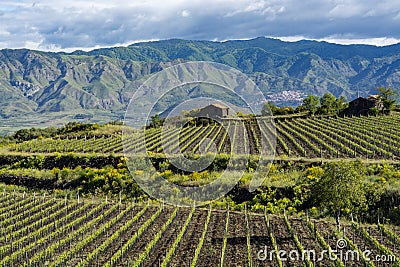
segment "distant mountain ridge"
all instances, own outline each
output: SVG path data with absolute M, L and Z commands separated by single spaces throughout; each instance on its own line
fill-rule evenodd
M 222 42 L 182 40 L 176 39 L 133 44 L 127 47 L 101 48 L 89 52 L 77 51 L 70 53 L 53 53 L 20 49 L 16 50 L 6 49 L 0 50 L 0 118 L 17 120 L 25 116 L 49 118 L 60 112 L 72 119 L 74 114 L 101 113 L 105 119 L 121 118 L 132 94 L 132 89 L 151 74 L 176 63 L 187 61 L 213 61 L 229 65 L 242 71 L 254 80 L 267 97 L 274 100 L 279 99 L 285 104 L 285 100 L 275 96 L 299 95 L 316 94 L 321 95 L 326 92 L 330 92 L 336 96 L 344 95 L 349 99 L 362 95 L 372 94 L 377 86 L 400 88 L 400 44 L 382 47 L 363 45 L 341 45 L 323 42 L 311 41 L 285 42 L 275 39 L 260 37 L 252 40 L 228 41 Z M 301 97 L 286 100 L 299 102 Z

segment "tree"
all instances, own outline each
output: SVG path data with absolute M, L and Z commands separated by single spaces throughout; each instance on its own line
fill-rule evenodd
M 157 128 L 162 126 L 165 120 L 166 119 L 162 119 L 158 116 L 160 115 L 158 114 L 151 116 L 151 121 L 148 127 L 151 128 Z
M 272 102 L 270 101 L 264 105 L 261 112 L 261 115 L 264 116 L 274 115 L 275 114 L 277 109 L 279 109 L 279 107 L 275 104 Z
M 300 105 L 296 107 L 295 112 L 296 113 L 302 113 L 307 111 L 303 105 Z
M 329 93 L 325 93 L 327 94 L 324 94 L 320 101 L 321 105 L 319 111 L 320 114 L 333 114 L 336 110 L 337 109 L 336 104 L 336 97 Z
M 313 191 L 313 196 L 319 201 L 320 205 L 331 213 L 336 215 L 336 221 L 339 228 L 340 226 L 340 215 L 342 211 L 349 211 L 357 213 L 362 210 L 366 210 L 368 208 L 367 195 L 367 187 L 364 178 L 366 173 L 366 169 L 360 161 L 346 163 L 344 162 L 339 162 L 327 163 L 324 167 L 322 176 L 315 183 Z
M 283 115 L 294 114 L 295 112 L 295 111 L 292 106 L 291 108 L 290 106 L 279 107 L 275 104 L 272 102 L 268 102 L 268 103 L 264 105 L 262 110 L 261 113 L 263 116 L 274 115 Z
M 308 95 L 303 101 L 303 105 L 306 110 L 310 112 L 309 113 L 313 115 L 314 114 L 316 113 L 319 107 L 320 103 L 319 97 L 312 95 Z
M 342 96 L 341 95 L 338 99 L 341 104 L 342 104 L 345 109 L 348 102 L 346 98 L 347 97 Z
M 373 116 L 377 116 L 380 112 L 379 108 L 375 107 L 372 107 L 371 109 L 370 107 L 369 114 Z
M 319 109 L 318 113 L 321 114 L 337 114 L 345 108 L 345 103 L 348 101 L 342 95 L 340 98 L 336 98 L 336 97 L 329 93 L 327 93 L 321 98 L 320 103 L 321 101 L 321 106 Z
M 377 89 L 379 93 L 378 94 L 383 104 L 385 110 L 391 112 L 389 111 L 393 110 L 396 104 L 399 97 L 399 92 L 391 88 L 378 87 Z

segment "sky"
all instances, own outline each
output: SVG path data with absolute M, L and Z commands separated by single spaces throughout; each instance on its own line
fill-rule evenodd
M 78 0 L 40 0 L 36 1 L 20 0 L 0 0 L 0 48 L 26 48 L 47 51 L 59 51 L 90 50 L 101 47 L 124 46 L 135 42 L 176 38 L 195 40 L 207 40 L 220 41 L 236 39 L 249 39 L 262 36 L 276 38 L 287 41 L 294 41 L 302 39 L 320 40 L 344 44 L 360 43 L 382 46 L 400 42 L 400 1 L 392 0 L 264 0 L 257 1 L 241 0 L 158 0 L 136 1 L 98 0 L 94 1 Z

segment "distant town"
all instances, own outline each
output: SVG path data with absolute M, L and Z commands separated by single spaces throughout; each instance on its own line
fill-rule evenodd
M 288 90 L 286 90 L 275 94 L 267 95 L 266 97 L 267 101 L 278 102 L 298 101 L 301 102 L 307 95 L 304 93 L 300 91 Z

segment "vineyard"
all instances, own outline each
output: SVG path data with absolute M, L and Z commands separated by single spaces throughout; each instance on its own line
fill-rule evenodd
M 398 161 L 400 157 L 400 115 L 392 116 L 343 118 L 327 117 L 274 119 L 274 124 L 261 120 L 262 127 L 253 120 L 224 120 L 222 124 L 212 123 L 201 125 L 193 124 L 183 127 L 148 128 L 143 135 L 139 132 L 103 134 L 93 134 L 89 131 L 55 135 L 49 139 L 41 137 L 21 142 L 11 142 L 3 146 L 2 181 L 12 186 L 21 184 L 35 190 L 48 184 L 46 194 L 6 191 L 0 192 L 0 267 L 19 266 L 188 266 L 308 266 L 400 266 L 400 241 L 398 184 L 400 173 L 398 166 L 385 164 L 386 160 Z M 268 151 L 273 148 L 278 159 L 316 159 L 317 166 L 302 166 L 303 160 L 296 161 L 299 167 L 286 170 L 285 160 L 271 167 L 268 187 L 263 187 L 253 195 L 238 186 L 224 199 L 207 207 L 175 207 L 150 200 L 137 187 L 126 167 L 126 157 L 121 156 L 125 152 L 141 153 L 145 151 L 152 152 L 163 176 L 192 185 L 200 184 L 215 176 L 224 165 L 223 154 L 215 166 L 201 173 L 181 174 L 165 162 L 165 154 L 187 153 L 188 155 L 208 152 L 240 155 L 259 155 L 263 144 Z M 340 227 L 330 219 L 321 219 L 329 216 L 325 209 L 312 199 L 314 195 L 307 193 L 331 163 L 343 158 L 366 159 L 366 166 L 346 164 L 367 176 L 356 180 L 358 184 L 369 182 L 365 197 L 373 192 L 366 216 L 343 211 Z M 382 195 L 382 200 L 373 198 L 376 192 Z M 380 185 L 385 186 L 381 193 L 376 190 Z M 139 169 L 135 175 L 142 175 L 143 171 Z M 325 165 L 321 159 L 329 159 Z M 367 258 L 362 256 L 368 250 Z
M 337 117 L 293 118 L 275 120 L 275 125 L 269 123 L 260 128 L 256 122 L 228 120 L 220 124 L 210 124 L 203 126 L 188 126 L 181 129 L 170 127 L 161 132 L 159 128 L 146 130 L 145 135 L 132 134 L 123 138 L 120 134 L 97 136 L 81 136 L 77 137 L 61 136 L 54 138 L 40 138 L 8 146 L 10 151 L 38 153 L 67 152 L 90 153 L 123 153 L 125 149 L 129 152 L 151 151 L 155 153 L 168 153 L 172 154 L 177 152 L 190 153 L 217 151 L 218 153 L 253 154 L 259 154 L 261 144 L 266 142 L 267 150 L 276 145 L 276 156 L 283 158 L 353 158 L 376 159 L 388 159 L 395 160 L 400 158 L 400 115 L 395 116 L 365 117 L 341 118 Z
M 7 192 L 0 194 L 0 209 L 1 223 L 0 234 L 0 266 L 179 266 L 369 266 L 399 266 L 400 261 L 394 257 L 400 255 L 400 228 L 381 224 L 373 226 L 354 223 L 345 224 L 339 232 L 334 224 L 328 221 L 294 217 L 250 213 L 245 209 L 240 212 L 227 210 L 223 211 L 206 208 L 185 208 L 173 207 L 161 204 L 112 202 L 101 200 L 58 198 L 42 195 Z M 342 252 L 348 250 L 360 252 L 360 258 L 346 258 Z M 332 249 L 336 257 L 322 257 L 323 251 Z M 362 258 L 361 251 L 370 250 L 369 260 Z M 315 251 L 315 255 L 304 253 L 307 251 Z M 277 252 L 280 250 L 286 251 L 287 255 Z M 346 248 L 337 241 L 345 242 Z M 378 257 L 382 261 L 373 261 Z

